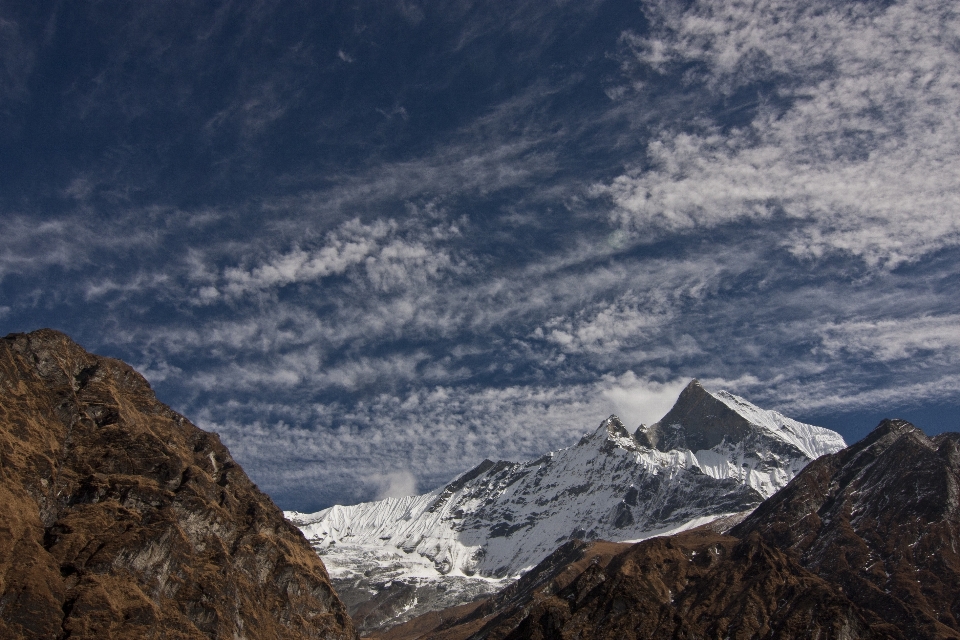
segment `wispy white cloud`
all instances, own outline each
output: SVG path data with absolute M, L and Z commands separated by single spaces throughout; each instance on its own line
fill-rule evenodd
M 14 214 L 8 214 L 4 223 L 4 232 L 0 237 L 0 277 L 13 273 L 31 273 L 54 266 L 70 269 L 81 266 L 90 260 L 83 246 L 82 239 L 92 239 L 91 231 L 71 220 L 52 220 L 40 222 L 26 216 Z
M 151 385 L 157 385 L 171 378 L 178 378 L 182 377 L 184 373 L 182 369 L 173 365 L 161 358 L 134 365 L 135 369 L 148 380 Z
M 878 362 L 891 362 L 900 360 L 915 359 L 917 366 L 929 366 L 934 363 L 943 364 L 955 364 L 960 362 L 960 315 L 910 317 L 903 319 L 880 319 L 869 321 L 856 321 L 845 323 L 828 323 L 821 328 L 823 339 L 821 346 L 824 351 L 835 357 L 841 357 L 846 353 L 854 353 Z
M 293 284 L 318 284 L 323 278 L 351 273 L 362 274 L 367 285 L 379 293 L 390 293 L 418 285 L 467 268 L 451 255 L 448 242 L 461 234 L 457 223 L 446 219 L 442 212 L 429 205 L 422 211 L 410 203 L 406 218 L 381 218 L 365 223 L 356 218 L 346 221 L 325 235 L 322 240 L 307 248 L 297 246 L 287 251 L 275 251 L 251 264 L 225 267 L 218 277 L 214 269 L 205 263 L 196 249 L 189 257 L 191 277 L 197 284 L 196 292 L 199 299 L 207 303 L 215 302 L 222 296 L 235 298 L 250 294 L 271 291 Z
M 100 278 L 86 282 L 83 289 L 85 298 L 89 300 L 96 300 L 109 296 L 122 298 L 127 294 L 141 294 L 147 291 L 155 291 L 164 289 L 170 279 L 169 275 L 155 272 L 145 273 L 129 274 L 123 281 L 109 277 Z
M 381 474 L 373 474 L 372 481 L 380 487 L 375 499 L 394 498 L 416 495 L 418 493 L 416 476 L 409 471 L 396 471 L 391 473 Z
M 237 296 L 256 291 L 279 287 L 294 283 L 315 281 L 329 275 L 343 274 L 349 267 L 363 263 L 372 254 L 381 250 L 379 243 L 395 229 L 397 225 L 382 221 L 369 225 L 362 225 L 357 219 L 341 227 L 341 234 L 335 233 L 329 236 L 324 246 L 310 252 L 298 248 L 286 253 L 272 256 L 264 263 L 251 268 L 232 267 L 224 270 L 222 287 L 228 295 Z M 346 239 L 341 239 L 340 234 L 346 235 Z
M 600 310 L 584 321 L 576 323 L 571 319 L 554 319 L 546 324 L 546 329 L 537 328 L 537 336 L 559 345 L 565 352 L 591 352 L 600 353 L 622 351 L 632 343 L 641 340 L 648 341 L 651 333 L 658 332 L 670 319 L 670 315 L 665 309 L 640 309 L 621 300 Z
M 483 133 L 485 127 L 478 127 L 479 131 L 465 131 L 452 141 L 424 157 L 381 164 L 373 171 L 357 174 L 326 177 L 334 186 L 320 190 L 306 190 L 288 198 L 277 198 L 272 206 L 289 210 L 322 212 L 365 211 L 375 204 L 387 201 L 413 201 L 458 195 L 477 194 L 486 195 L 514 187 L 530 185 L 537 180 L 544 180 L 557 170 L 556 153 L 543 144 L 550 139 L 533 133 L 502 141 L 497 134 L 493 140 L 475 139 Z M 514 112 L 510 109 L 495 118 L 487 127 L 503 127 Z
M 787 109 L 761 104 L 749 125 L 726 131 L 705 125 L 701 131 L 666 130 L 648 145 L 645 164 L 595 188 L 594 193 L 608 195 L 616 205 L 615 221 L 634 232 L 673 232 L 744 220 L 768 221 L 779 215 L 802 223 L 781 242 L 797 256 L 817 257 L 836 251 L 853 254 L 873 265 L 895 266 L 960 242 L 960 218 L 954 215 L 960 203 L 960 111 L 960 55 L 953 43 L 960 28 L 960 19 L 951 1 L 913 0 L 881 7 L 859 4 L 767 2 L 759 5 L 737 2 L 695 3 L 685 12 L 666 2 L 650 9 L 654 27 L 651 37 L 627 36 L 640 62 L 659 73 L 671 73 L 679 65 L 701 64 L 694 76 L 707 90 L 723 95 L 758 82 L 775 82 L 775 99 L 789 103 Z
M 619 376 L 605 375 L 602 383 L 606 387 L 601 392 L 602 396 L 612 401 L 621 420 L 631 428 L 644 424 L 651 424 L 657 421 L 667 413 L 676 401 L 680 393 L 690 381 L 686 379 L 674 380 L 663 383 L 640 378 L 631 369 Z

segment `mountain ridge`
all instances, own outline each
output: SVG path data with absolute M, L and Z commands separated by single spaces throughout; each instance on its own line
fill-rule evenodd
M 612 548 L 569 542 L 508 589 L 463 609 L 437 612 L 371 636 L 376 640 L 499 640 L 529 638 L 591 637 L 600 640 L 667 639 L 681 637 L 766 637 L 786 640 L 801 637 L 835 637 L 847 640 L 960 638 L 960 560 L 956 544 L 960 531 L 960 433 L 947 433 L 931 438 L 905 420 L 885 420 L 863 440 L 841 451 L 818 458 L 725 535 L 707 527 Z
M 736 437 L 719 437 L 710 450 L 673 449 L 666 451 L 647 446 L 628 431 L 620 419 L 613 414 L 574 445 L 527 462 L 485 461 L 429 494 L 330 508 L 314 514 L 287 513 L 326 560 L 335 584 L 355 615 L 368 599 L 389 598 L 409 617 L 429 606 L 453 604 L 493 590 L 525 572 L 566 541 L 574 539 L 635 540 L 688 529 L 720 517 L 749 512 L 790 479 L 812 459 L 807 454 L 841 449 L 845 442 L 833 431 L 803 424 L 729 394 L 719 399 L 692 381 L 667 416 L 681 415 L 676 423 L 697 442 L 697 413 L 712 417 L 714 431 L 728 423 Z M 462 597 L 455 588 L 436 590 L 445 582 L 469 587 Z M 360 621 L 361 628 L 371 628 L 392 621 L 386 614 L 380 622 Z M 416 580 L 416 585 L 402 598 L 396 593 Z
M 906 420 L 890 419 L 882 421 L 868 437 L 835 455 L 816 461 L 802 482 L 789 485 L 731 531 L 732 536 L 756 534 L 799 557 L 801 565 L 841 585 L 848 597 L 881 620 L 894 623 L 910 637 L 960 637 L 960 497 L 960 433 L 946 433 L 930 438 Z

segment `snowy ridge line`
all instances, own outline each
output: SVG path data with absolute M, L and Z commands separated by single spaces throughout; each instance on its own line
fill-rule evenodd
M 762 427 L 770 434 L 786 443 L 796 447 L 811 459 L 835 452 L 847 446 L 841 435 L 825 428 L 799 422 L 774 411 L 761 409 L 740 397 L 725 391 L 720 391 L 711 395 L 752 423 Z
M 363 549 L 368 558 L 382 553 L 384 567 L 404 554 L 418 557 L 416 572 L 446 576 L 501 578 L 518 576 L 570 538 L 636 540 L 678 531 L 732 514 L 749 511 L 790 481 L 811 459 L 846 446 L 839 434 L 762 409 L 728 392 L 708 393 L 694 380 L 683 392 L 668 416 L 679 416 L 660 441 L 717 442 L 707 449 L 673 448 L 666 450 L 644 445 L 645 426 L 632 435 L 614 415 L 575 445 L 524 463 L 485 461 L 443 487 L 422 495 L 331 508 L 312 514 L 288 513 L 335 572 L 339 562 L 351 562 L 338 550 L 347 547 Z
M 634 539 L 619 540 L 616 542 L 631 543 L 635 543 L 657 537 L 668 536 L 683 532 L 726 518 L 736 518 L 738 521 L 747 515 L 743 512 L 739 512 L 697 517 L 677 527 L 670 527 L 658 530 L 649 531 L 642 537 Z

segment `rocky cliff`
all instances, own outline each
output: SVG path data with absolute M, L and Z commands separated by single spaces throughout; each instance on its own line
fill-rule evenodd
M 960 638 L 960 471 L 960 433 L 945 433 L 931 439 L 910 423 L 900 420 L 885 420 L 865 439 L 841 452 L 815 461 L 793 482 L 730 532 L 738 537 L 756 535 L 797 558 L 801 565 L 839 586 L 873 624 L 887 623 L 896 627 L 907 638 Z
M 888 638 L 880 629 L 871 628 L 858 608 L 836 586 L 806 570 L 786 554 L 766 544 L 758 535 L 742 541 L 704 528 L 667 537 L 655 538 L 627 548 L 605 548 L 613 543 L 567 543 L 530 574 L 533 580 L 520 579 L 513 588 L 454 617 L 440 612 L 437 623 L 426 631 L 417 619 L 373 637 L 377 640 L 500 640 L 581 638 L 620 640 L 695 638 L 843 638 L 847 640 Z
M 248 478 L 216 436 L 201 430 L 157 400 L 145 379 L 122 362 L 89 354 L 58 331 L 42 330 L 27 334 L 12 334 L 0 342 L 0 638 L 193 638 L 303 638 L 344 639 L 357 637 L 345 609 L 332 588 L 323 565 L 296 528 L 285 521 L 279 509 Z

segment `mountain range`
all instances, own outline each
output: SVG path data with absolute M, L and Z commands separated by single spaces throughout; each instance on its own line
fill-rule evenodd
M 904 420 L 885 420 L 866 438 L 846 448 L 837 434 L 760 409 L 727 392 L 710 393 L 692 381 L 663 420 L 630 433 L 614 415 L 575 445 L 526 463 L 486 462 L 430 494 L 293 516 L 311 536 L 310 542 L 251 481 L 214 434 L 203 431 L 157 400 L 145 379 L 124 363 L 88 353 L 60 332 L 43 330 L 0 338 L 0 638 L 117 638 L 354 640 L 363 629 L 371 640 L 729 638 L 960 639 L 960 433 L 929 436 Z M 311 543 L 331 564 L 331 579 Z
M 409 619 L 426 611 L 462 603 L 502 587 L 519 577 L 564 543 L 574 539 L 625 541 L 675 533 L 721 518 L 734 519 L 746 515 L 787 483 L 812 460 L 846 446 L 840 434 L 762 409 L 728 392 L 709 393 L 695 379 L 683 390 L 673 408 L 657 424 L 640 426 L 632 435 L 615 415 L 572 446 L 524 463 L 485 460 L 445 486 L 423 495 L 329 508 L 314 514 L 286 513 L 324 559 L 334 583 L 362 631 Z
M 490 598 L 417 618 L 373 637 L 382 640 L 493 640 L 531 638 L 661 639 L 674 638 L 760 638 L 927 639 L 960 638 L 960 557 L 956 548 L 960 527 L 960 433 L 946 433 L 931 439 L 905 420 L 884 420 L 867 438 L 837 453 L 821 457 L 725 535 L 704 527 L 631 545 L 580 541 L 569 541 L 514 584 Z

